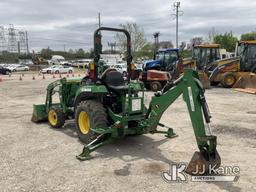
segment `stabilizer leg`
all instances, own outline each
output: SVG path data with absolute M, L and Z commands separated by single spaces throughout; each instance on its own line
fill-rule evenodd
M 93 157 L 89 154 L 92 152 L 106 144 L 110 143 L 113 139 L 109 138 L 111 137 L 106 137 L 106 134 L 102 134 L 97 137 L 97 138 L 87 145 L 85 145 L 81 154 L 75 157 L 78 159 L 82 161 L 84 161 L 92 158 Z
M 178 136 L 173 130 L 173 129 L 161 123 L 158 123 L 159 126 L 164 127 L 169 129 L 166 131 L 162 131 L 156 130 L 152 133 L 156 133 L 165 134 L 165 137 L 170 138 L 174 138 Z

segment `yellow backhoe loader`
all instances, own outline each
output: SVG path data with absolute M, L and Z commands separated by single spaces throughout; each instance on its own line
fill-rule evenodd
M 198 45 L 193 45 L 192 54 L 192 58 L 187 58 L 183 59 L 183 66 L 184 68 L 188 68 L 197 69 L 199 73 L 200 80 L 205 88 L 210 88 L 210 82 L 208 76 L 208 70 L 211 70 L 212 63 L 216 61 L 221 59 L 220 52 L 220 45 L 218 44 L 202 44 Z
M 213 69 L 210 73 L 209 79 L 212 84 L 216 85 L 220 83 L 223 87 L 228 88 L 236 88 L 236 90 L 252 93 L 256 93 L 256 40 L 254 41 L 242 41 L 238 42 L 236 50 L 236 57 L 227 59 L 219 60 L 212 64 L 211 68 Z

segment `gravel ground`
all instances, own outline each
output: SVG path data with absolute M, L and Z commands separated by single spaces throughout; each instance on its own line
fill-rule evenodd
M 158 134 L 153 135 L 149 134 L 141 136 L 127 138 L 123 140 L 119 140 L 100 149 L 92 154 L 94 158 L 88 161 L 80 162 L 74 157 L 82 151 L 83 146 L 78 140 L 72 120 L 68 121 L 63 129 L 51 129 L 47 123 L 35 124 L 30 121 L 33 103 L 43 103 L 45 99 L 46 87 L 53 79 L 51 75 L 47 75 L 43 81 L 42 76 L 35 75 L 36 80 L 32 80 L 32 74 L 25 74 L 22 81 L 18 80 L 20 75 L 16 74 L 11 77 L 5 76 L 0 84 L 0 132 L 0 191 L 20 192 L 25 191 L 103 191 L 204 191 L 256 191 L 256 169 L 255 165 L 256 159 L 256 96 L 238 92 L 229 89 L 215 88 L 207 91 L 206 96 L 213 117 L 212 120 L 214 128 L 213 132 L 218 136 L 218 150 L 222 159 L 222 165 L 232 166 L 236 165 L 240 167 L 240 179 L 236 182 L 205 182 L 167 183 L 161 177 L 161 170 L 169 170 L 169 163 L 188 162 L 197 148 L 191 124 L 185 104 L 180 97 L 162 116 L 161 122 L 174 128 L 179 137 L 170 140 Z M 151 92 L 146 92 L 146 102 L 150 102 Z

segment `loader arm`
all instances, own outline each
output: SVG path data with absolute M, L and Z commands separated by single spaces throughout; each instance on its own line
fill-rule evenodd
M 148 110 L 146 122 L 149 126 L 148 127 L 148 131 L 152 133 L 157 132 L 157 127 L 162 116 L 165 111 L 180 95 L 183 95 L 183 100 L 186 102 L 192 124 L 195 136 L 200 153 L 207 161 L 210 159 L 219 161 L 216 164 L 220 165 L 220 159 L 218 154 L 216 150 L 216 136 L 212 135 L 210 120 L 211 116 L 210 116 L 207 104 L 204 95 L 204 90 L 199 80 L 199 77 L 197 72 L 191 69 L 185 70 L 184 76 L 181 77 L 176 81 L 172 83 L 168 83 L 165 88 L 161 92 L 156 94 L 152 99 Z M 205 127 L 204 122 L 204 118 L 208 127 L 210 132 L 206 135 Z
M 55 87 L 60 86 L 62 84 L 62 80 L 58 80 L 49 84 L 47 87 L 46 99 L 44 104 L 39 104 L 35 105 L 34 103 L 33 108 L 33 112 L 32 116 L 31 121 L 34 122 L 46 121 L 47 119 L 47 114 L 49 110 L 53 103 L 52 102 L 52 98 L 53 92 Z M 61 105 L 62 102 L 63 104 L 63 100 L 60 96 L 60 104 L 57 105 Z

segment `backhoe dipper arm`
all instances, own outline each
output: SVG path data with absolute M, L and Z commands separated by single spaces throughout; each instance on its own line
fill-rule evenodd
M 148 127 L 150 132 L 154 133 L 155 132 L 162 115 L 169 106 L 182 94 L 183 98 L 187 105 L 191 120 L 197 143 L 200 152 L 205 154 L 208 156 L 215 156 L 216 148 L 216 136 L 213 136 L 211 132 L 210 121 L 210 117 L 207 105 L 204 96 L 204 91 L 200 82 L 199 77 L 197 72 L 191 69 L 187 69 L 182 77 L 181 77 L 176 81 L 172 83 L 168 83 L 165 87 L 160 94 L 156 94 L 152 99 L 147 115 L 147 121 Z M 206 135 L 204 123 L 204 118 L 209 128 L 209 135 Z

